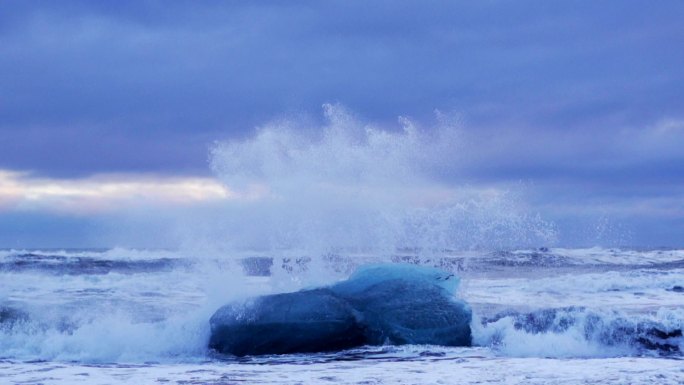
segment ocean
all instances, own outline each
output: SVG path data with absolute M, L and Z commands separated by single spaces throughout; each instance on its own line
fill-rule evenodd
M 684 249 L 614 249 L 598 248 L 551 248 L 487 251 L 445 251 L 427 254 L 407 249 L 383 256 L 360 252 L 315 254 L 250 252 L 204 255 L 187 251 L 130 249 L 0 250 L 0 384 L 464 384 L 684 384 Z M 469 303 L 473 311 L 473 346 L 459 348 L 423 345 L 371 346 L 338 352 L 245 357 L 222 356 L 206 348 L 210 334 L 209 317 L 223 304 L 241 298 L 331 284 L 347 278 L 358 266 L 378 262 L 407 263 L 437 267 L 454 273 L 462 279 L 456 296 Z

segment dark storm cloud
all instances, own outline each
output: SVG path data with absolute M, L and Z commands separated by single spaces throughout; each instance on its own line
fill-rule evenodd
M 653 239 L 681 245 L 684 151 L 684 3 L 680 1 L 515 1 L 247 1 L 5 1 L 0 3 L 0 170 L 31 171 L 33 176 L 60 179 L 107 173 L 208 174 L 207 148 L 213 141 L 250 136 L 256 127 L 280 116 L 305 116 L 314 121 L 322 119 L 321 103 L 342 103 L 364 120 L 397 129 L 396 116 L 408 116 L 423 127 L 434 125 L 434 109 L 461 117 L 464 133 L 463 147 L 455 149 L 454 160 L 433 170 L 445 183 L 485 185 L 529 184 L 533 203 L 561 221 L 579 212 L 610 213 L 627 220 Z M 86 222 L 65 225 L 65 230 L 87 228 Z M 60 218 L 40 222 L 36 216 L 25 223 L 60 223 Z M 16 218 L 0 219 L 10 229 Z
M 484 126 L 506 130 L 511 124 L 530 130 L 611 130 L 626 124 L 646 124 L 667 115 L 680 115 L 684 106 L 684 52 L 679 48 L 684 31 L 680 21 L 684 7 L 678 2 L 534 2 L 263 2 L 33 2 L 3 1 L 0 19 L 0 140 L 15 145 L 0 158 L 0 167 L 32 170 L 51 175 L 71 175 L 107 171 L 205 172 L 205 148 L 214 139 L 246 135 L 256 126 L 282 113 L 303 112 L 317 115 L 322 102 L 340 102 L 372 121 L 393 121 L 398 114 L 427 119 L 434 108 L 459 110 L 473 129 Z

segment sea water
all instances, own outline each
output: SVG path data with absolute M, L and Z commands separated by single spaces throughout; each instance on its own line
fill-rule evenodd
M 450 253 L 425 259 L 406 253 L 389 258 L 448 269 L 462 278 L 458 296 L 472 305 L 475 318 L 472 325 L 475 347 L 453 348 L 434 346 L 387 346 L 358 348 L 342 352 L 233 358 L 216 355 L 207 348 L 210 315 L 220 304 L 234 298 L 280 291 L 284 285 L 275 281 L 287 279 L 291 289 L 298 285 L 296 274 L 309 268 L 309 263 L 257 254 L 231 265 L 219 260 L 193 258 L 172 251 L 108 250 L 4 250 L 0 258 L 1 306 L 5 315 L 0 330 L 0 382 L 9 384 L 206 383 L 556 383 L 682 383 L 684 379 L 684 339 L 676 336 L 669 338 L 670 350 L 651 349 L 617 334 L 613 340 L 586 333 L 584 323 L 589 314 L 598 316 L 606 334 L 624 332 L 609 329 L 615 319 L 652 322 L 668 332 L 684 329 L 684 288 L 684 250 L 552 249 L 487 253 Z M 559 309 L 575 321 L 569 326 L 542 330 L 530 319 L 528 329 L 510 312 L 529 314 L 542 309 Z M 319 272 L 329 269 L 332 277 L 344 276 L 356 266 L 378 258 L 366 255 L 338 255 L 326 258 L 316 268 Z

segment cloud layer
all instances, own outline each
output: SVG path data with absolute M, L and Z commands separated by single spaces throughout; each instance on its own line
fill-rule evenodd
M 317 117 L 320 104 L 338 101 L 371 120 L 392 122 L 398 114 L 426 120 L 435 108 L 460 111 L 472 128 L 493 127 L 505 132 L 511 126 L 525 128 L 523 134 L 613 131 L 628 126 L 643 126 L 664 118 L 681 118 L 683 107 L 684 53 L 680 48 L 682 2 L 664 1 L 647 5 L 639 1 L 573 2 L 550 5 L 543 1 L 501 2 L 314 2 L 205 3 L 181 2 L 161 5 L 151 2 L 124 1 L 109 5 L 72 1 L 56 4 L 3 1 L 0 40 L 4 59 L 0 64 L 0 140 L 14 145 L 2 152 L 0 167 L 63 175 L 137 171 L 206 173 L 205 150 L 213 140 L 241 136 L 278 114 L 305 112 Z
M 117 212 L 150 206 L 160 208 L 198 204 L 237 197 L 224 186 L 212 179 L 204 178 L 161 177 L 134 175 L 101 175 L 77 179 L 61 179 L 40 177 L 0 170 L 0 212 L 47 212 L 76 215 L 88 215 Z
M 354 1 L 174 2 L 119 1 L 112 3 L 82 1 L 30 2 L 9 0 L 0 3 L 0 171 L 0 228 L 13 230 L 12 223 L 40 223 L 40 213 L 98 215 L 112 207 L 185 202 L 226 198 L 230 193 L 211 179 L 207 150 L 217 141 L 234 144 L 260 135 L 254 129 L 274 121 L 297 121 L 294 130 L 316 130 L 326 123 L 319 106 L 324 103 L 342 103 L 362 120 L 389 132 L 401 131 L 397 116 L 406 116 L 419 132 L 447 121 L 459 123 L 459 145 L 442 165 L 429 165 L 429 175 L 450 188 L 467 185 L 477 190 L 505 190 L 523 184 L 530 204 L 552 219 L 580 228 L 608 217 L 632 229 L 634 244 L 682 245 L 684 169 L 684 55 L 682 47 L 684 3 L 677 1 L 619 1 L 550 3 L 545 1 L 485 2 Z M 35 224 L 25 242 L 41 239 L 41 226 Z

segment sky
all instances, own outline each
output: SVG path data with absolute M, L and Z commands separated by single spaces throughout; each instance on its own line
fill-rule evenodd
M 125 237 L 110 237 L 124 213 L 182 209 L 245 197 L 215 176 L 208 158 L 215 142 L 247 141 L 269 122 L 287 119 L 308 127 L 325 124 L 324 103 L 338 104 L 359 120 L 394 132 L 401 129 L 398 117 L 405 117 L 428 130 L 446 118 L 457 122 L 461 138 L 457 157 L 430 171 L 442 186 L 475 186 L 483 189 L 522 186 L 528 207 L 559 226 L 561 244 L 659 247 L 684 247 L 684 11 L 683 1 L 371 1 L 172 1 L 7 1 L 0 2 L 0 247 L 107 247 L 125 243 Z

